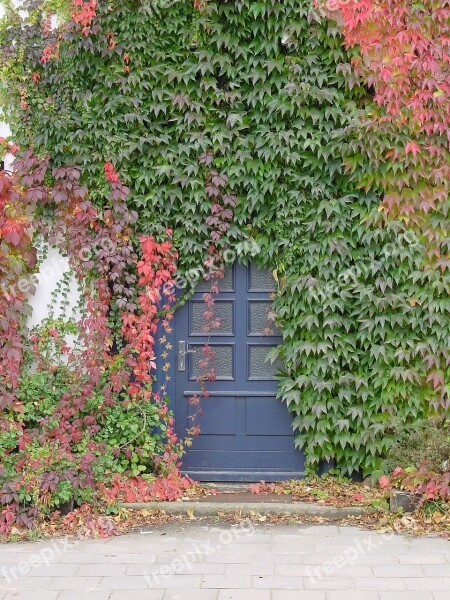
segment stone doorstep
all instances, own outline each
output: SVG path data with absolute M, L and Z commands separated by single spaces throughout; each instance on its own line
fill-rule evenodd
M 285 502 L 281 503 L 261 501 L 259 496 L 257 501 L 252 497 L 251 501 L 230 501 L 229 498 L 221 501 L 212 501 L 209 499 L 200 501 L 150 502 L 124 503 L 119 504 L 124 508 L 144 510 L 163 511 L 169 514 L 182 515 L 188 512 L 196 516 L 217 516 L 218 512 L 239 513 L 243 515 L 248 515 L 253 513 L 282 515 L 289 516 L 301 515 L 336 519 L 340 519 L 373 513 L 377 509 L 361 507 L 337 507 L 301 502 Z
M 292 504 L 292 494 L 282 494 L 266 493 L 258 495 L 257 494 L 253 494 L 249 491 L 233 491 L 229 492 L 225 491 L 219 491 L 214 495 L 206 496 L 198 499 L 196 502 L 200 502 L 221 503 L 225 502 L 232 503 L 254 503 L 261 504 L 263 503 Z

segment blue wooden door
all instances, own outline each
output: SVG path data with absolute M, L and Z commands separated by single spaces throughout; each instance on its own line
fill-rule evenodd
M 177 359 L 175 389 L 176 398 L 175 413 L 178 435 L 183 438 L 190 423 L 189 417 L 197 410 L 189 402 L 189 398 L 198 393 L 201 388 L 198 378 L 203 372 L 201 367 L 202 349 L 208 340 L 215 353 L 213 364 L 216 380 L 205 383 L 210 396 L 201 400 L 202 414 L 199 419 L 201 433 L 193 439 L 193 444 L 184 459 L 183 470 L 196 479 L 215 481 L 271 481 L 301 476 L 304 465 L 303 455 L 295 448 L 290 416 L 285 405 L 276 396 L 275 366 L 267 362 L 267 354 L 271 347 L 280 343 L 279 333 L 270 318 L 271 298 L 276 284 L 270 272 L 251 264 L 247 267 L 236 263 L 233 267 L 227 268 L 224 279 L 220 283 L 220 293 L 215 296 L 215 315 L 219 316 L 220 326 L 213 334 L 204 332 L 204 310 L 203 293 L 209 290 L 210 284 L 202 283 L 188 302 L 175 315 L 175 330 Z

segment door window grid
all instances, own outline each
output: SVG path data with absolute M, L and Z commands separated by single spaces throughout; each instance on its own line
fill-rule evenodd
M 214 316 L 219 320 L 219 327 L 215 329 L 210 328 L 207 320 L 205 319 L 204 314 L 207 309 L 205 302 L 198 300 L 190 300 L 190 336 L 201 336 L 218 335 L 233 336 L 235 331 L 234 324 L 234 301 L 216 300 L 214 304 Z
M 271 345 L 248 345 L 248 357 L 247 364 L 248 380 L 276 380 L 275 373 L 282 367 L 281 362 L 278 358 L 272 363 L 268 358 L 268 352 L 275 346 Z
M 260 269 L 255 263 L 251 263 L 248 270 L 249 281 L 248 284 L 248 291 L 273 292 L 277 291 L 277 285 L 275 280 L 272 274 L 269 270 L 265 269 Z
M 235 359 L 234 344 L 209 344 L 210 348 L 215 352 L 215 357 L 204 366 L 201 362 L 206 359 L 203 352 L 204 344 L 189 344 L 190 350 L 195 350 L 195 353 L 189 354 L 189 380 L 195 380 L 208 374 L 208 371 L 213 370 L 216 376 L 215 381 L 231 381 L 235 379 L 235 370 L 234 361 Z
M 217 284 L 221 292 L 233 292 L 235 289 L 234 278 L 234 266 L 226 266 L 224 270 L 224 277 L 221 279 L 217 279 Z M 211 290 L 212 279 L 206 280 L 201 279 L 196 288 L 196 292 L 210 292 Z
M 271 301 L 261 300 L 248 300 L 248 335 L 251 336 L 276 337 L 280 337 L 281 334 L 274 321 L 273 303 Z

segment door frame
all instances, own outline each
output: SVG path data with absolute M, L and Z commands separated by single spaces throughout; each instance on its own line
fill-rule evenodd
M 170 378 L 166 385 L 166 394 L 170 401 L 169 407 L 173 412 L 175 420 L 175 430 L 181 439 L 185 436 L 188 405 L 186 397 L 186 410 L 179 410 L 183 402 L 181 398 L 177 398 L 177 394 L 184 396 L 191 391 L 196 394 L 195 388 L 199 387 L 198 382 L 192 381 L 192 388 L 188 387 L 182 390 L 177 390 L 178 368 L 178 349 L 177 344 L 180 333 L 176 326 L 176 317 L 178 312 L 191 298 L 195 291 L 195 287 L 186 293 L 186 302 L 175 311 L 172 323 L 172 332 L 166 333 L 159 327 L 155 348 L 155 353 L 157 365 L 155 388 L 159 389 L 164 382 L 166 374 L 162 369 L 162 363 L 161 352 L 163 348 L 160 339 L 163 335 L 171 346 L 167 360 L 169 364 L 168 374 Z M 300 466 L 294 470 L 260 470 L 256 469 L 248 470 L 223 470 L 217 471 L 213 469 L 206 471 L 199 471 L 187 468 L 188 474 L 195 479 L 214 481 L 259 481 L 263 479 L 270 481 L 304 477 L 305 473 Z M 225 389 L 221 391 L 213 390 L 208 390 L 210 395 L 231 396 L 242 396 L 265 395 L 273 397 L 276 392 L 261 393 L 261 391 L 248 390 L 238 391 L 230 381 L 230 387 L 225 380 Z M 233 291 L 223 293 L 225 297 L 216 301 L 227 300 L 229 294 L 237 306 L 238 298 L 236 285 L 238 274 L 237 268 L 245 268 L 245 276 L 249 278 L 249 263 L 240 265 L 230 265 L 233 269 Z M 234 338 L 239 327 L 247 327 L 248 294 L 244 300 L 245 309 L 241 311 L 235 310 L 234 321 Z M 302 451 L 293 447 L 302 461 Z M 181 298 L 181 292 L 177 295 Z M 199 422 L 201 428 L 201 416 Z M 285 404 L 283 408 L 287 411 Z

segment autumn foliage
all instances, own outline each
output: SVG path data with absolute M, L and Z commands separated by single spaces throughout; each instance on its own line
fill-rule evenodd
M 32 210 L 39 198 L 39 194 L 32 184 L 27 188 L 20 186 L 21 164 L 26 168 L 26 181 L 31 184 L 42 179 L 44 171 L 41 167 L 34 176 L 28 171 L 28 167 L 36 166 L 36 162 L 28 164 L 18 160 L 15 173 L 0 171 L 0 276 L 1 280 L 0 297 L 0 409 L 4 409 L 13 403 L 15 398 L 14 392 L 17 387 L 23 352 L 23 338 L 25 331 L 25 321 L 27 313 L 27 299 L 33 287 L 32 282 L 18 286 L 23 279 L 30 276 L 36 264 L 36 251 L 33 246 L 30 233 Z
M 172 487 L 187 485 L 178 472 L 180 448 L 166 400 L 164 386 L 158 390 L 153 384 L 156 337 L 169 330 L 174 293 L 173 277 L 176 271 L 176 252 L 172 249 L 171 231 L 167 229 L 165 241 L 157 242 L 153 236 L 140 236 L 141 260 L 135 249 L 133 228 L 137 216 L 125 205 L 128 192 L 110 163 L 105 164 L 105 178 L 110 186 L 110 206 L 100 213 L 88 198 L 88 190 L 79 182 L 80 170 L 74 167 L 50 169 L 48 159 L 38 159 L 29 150 L 16 160 L 14 174 L 1 172 L 1 249 L 2 287 L 0 295 L 1 324 L 0 347 L 0 381 L 1 413 L 0 430 L 7 442 L 0 467 L 1 501 L 6 507 L 0 517 L 0 532 L 7 533 L 14 526 L 31 527 L 38 508 L 48 510 L 61 504 L 64 497 L 79 502 L 101 496 L 115 465 L 128 464 L 114 481 L 115 488 L 126 487 L 132 466 L 139 467 L 134 477 L 141 489 L 151 496 L 151 485 L 138 474 L 151 465 L 155 473 L 171 474 Z M 36 253 L 30 234 L 31 221 L 36 232 L 67 256 L 84 292 L 84 309 L 74 330 L 61 328 L 50 320 L 38 331 L 29 336 L 26 329 L 30 288 L 26 283 L 36 264 Z M 26 384 L 19 390 L 18 385 L 25 358 L 24 352 L 37 375 L 55 390 L 52 409 L 41 416 L 35 427 L 28 415 L 30 408 Z M 105 438 L 102 432 L 121 413 L 134 415 L 121 444 Z M 162 426 L 165 432 L 158 443 L 156 436 L 148 443 L 147 428 Z M 119 339 L 111 325 L 111 311 L 119 312 Z M 38 204 L 52 210 L 52 219 L 39 218 Z M 78 345 L 68 344 L 66 335 L 70 331 L 77 334 Z M 48 404 L 46 387 L 40 402 Z M 37 404 L 31 390 L 31 405 Z M 35 385 L 32 374 L 27 385 Z
M 368 113 L 364 125 L 364 134 L 352 149 L 370 157 L 373 166 L 360 175 L 362 186 L 378 185 L 384 192 L 382 209 L 394 218 L 400 218 L 427 237 L 430 254 L 441 271 L 449 267 L 448 223 L 450 180 L 450 3 L 446 0 L 425 0 L 419 4 L 408 0 L 329 0 L 323 4 L 326 11 L 340 22 L 347 46 L 359 48 L 359 55 L 353 59 L 353 66 L 369 88 L 373 90 L 374 110 Z
M 390 444 L 387 431 L 392 413 L 410 421 L 428 410 L 448 410 L 448 292 L 450 159 L 450 5 L 448 0 L 316 0 L 316 7 L 333 19 L 325 21 L 307 0 L 279 2 L 187 2 L 154 8 L 164 16 L 156 17 L 143 5 L 73 0 L 69 21 L 53 32 L 47 3 L 30 3 L 31 18 L 2 30 L 2 53 L 10 68 L 9 112 L 15 116 L 20 139 L 37 143 L 37 155 L 28 149 L 19 154 L 14 173 L 0 172 L 0 443 L 3 454 L 0 466 L 0 532 L 31 525 L 38 510 L 47 514 L 64 504 L 121 499 L 178 498 L 190 483 L 179 475 L 182 446 L 176 435 L 165 382 L 158 388 L 154 379 L 157 358 L 167 376 L 172 313 L 176 305 L 175 277 L 181 267 L 202 266 L 211 274 L 211 292 L 204 295 L 206 329 L 220 328 L 213 304 L 223 273 L 223 249 L 241 239 L 251 239 L 280 274 L 280 293 L 275 306 L 285 340 L 280 354 L 287 371 L 280 380 L 280 395 L 288 406 L 311 467 L 333 458 L 350 470 L 372 470 Z M 52 318 L 30 336 L 25 328 L 37 257 L 35 240 L 40 236 L 67 256 L 83 294 L 83 308 L 75 325 Z M 201 356 L 201 391 L 189 400 L 197 410 L 187 434 L 196 435 L 207 381 L 214 378 L 214 349 L 207 344 Z M 69 335 L 77 335 L 78 345 L 68 344 Z

